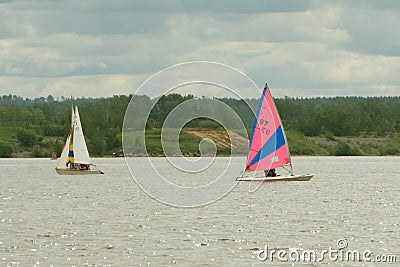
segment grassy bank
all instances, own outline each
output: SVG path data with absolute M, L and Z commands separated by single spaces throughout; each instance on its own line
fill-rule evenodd
M 308 137 L 297 131 L 289 130 L 286 132 L 290 149 L 291 155 L 313 155 L 348 156 L 352 155 L 371 156 L 400 155 L 400 133 L 392 133 L 382 137 L 374 136 L 338 137 L 331 134 L 326 134 L 316 137 Z M 62 147 L 65 141 L 64 137 L 54 136 L 41 136 L 17 127 L 0 127 L 0 157 L 50 157 L 53 150 L 59 155 Z M 183 155 L 188 156 L 213 155 L 216 149 L 218 156 L 228 156 L 231 152 L 231 148 L 229 136 L 225 130 L 221 128 L 206 129 L 190 128 L 186 128 L 179 132 L 179 147 Z M 151 156 L 164 156 L 164 150 L 161 144 L 161 129 L 148 129 L 145 136 L 147 153 Z M 122 156 L 122 146 L 114 147 L 104 154 L 97 154 L 90 148 L 96 145 L 93 141 L 87 138 L 88 147 L 92 156 L 108 156 L 117 155 Z M 243 155 L 246 155 L 248 144 L 247 138 L 237 135 L 233 144 L 235 151 L 241 151 Z M 167 141 L 164 148 L 167 149 L 169 155 L 179 155 L 174 147 L 175 141 L 168 134 L 164 136 Z M 215 144 L 205 141 L 201 142 L 204 139 L 211 139 Z M 21 131 L 29 137 L 21 138 Z M 132 139 L 132 143 L 142 143 Z
M 331 156 L 377 156 L 400 155 L 400 134 L 389 134 L 383 137 L 373 136 L 337 137 L 332 134 L 327 134 L 316 137 L 308 137 L 297 131 L 289 130 L 286 133 L 290 149 L 291 155 Z M 180 147 L 184 155 L 196 156 L 200 155 L 199 148 L 199 142 L 204 138 L 208 138 L 213 140 L 217 148 L 217 152 L 219 156 L 225 156 L 230 154 L 230 148 L 229 137 L 225 131 L 220 129 L 194 129 L 185 129 L 181 132 L 180 139 Z M 150 155 L 162 156 L 162 151 L 160 137 L 160 130 L 150 130 L 146 135 L 146 144 Z M 235 141 L 241 141 L 241 144 L 234 144 L 236 147 L 241 146 L 240 151 L 248 151 L 242 147 L 248 148 L 248 141 L 246 138 L 235 138 Z

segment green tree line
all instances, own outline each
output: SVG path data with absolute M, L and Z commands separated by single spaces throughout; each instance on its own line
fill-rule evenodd
M 307 136 L 317 136 L 326 133 L 332 133 L 336 136 L 347 136 L 372 135 L 383 136 L 389 133 L 400 131 L 400 97 L 347 97 L 313 98 L 306 99 L 298 98 L 292 98 L 276 99 L 276 105 L 280 112 L 282 119 L 285 123 L 286 127 L 295 129 L 303 133 Z
M 60 152 L 69 130 L 71 118 L 71 108 L 73 104 L 79 107 L 80 115 L 89 150 L 92 155 L 97 156 L 108 155 L 121 150 L 121 135 L 125 111 L 133 95 L 116 95 L 105 98 L 71 98 L 62 97 L 58 100 L 52 96 L 31 99 L 13 95 L 2 95 L 0 99 L 0 156 L 10 155 L 10 151 L 23 150 L 32 150 L 34 155 L 41 156 L 41 147 Z M 400 97 L 339 97 L 295 98 L 286 97 L 274 99 L 284 125 L 285 129 L 294 130 L 306 136 L 332 135 L 337 136 L 384 136 L 389 133 L 400 132 Z M 196 99 L 193 95 L 170 94 L 153 99 L 147 96 L 135 96 L 138 104 L 148 108 L 154 105 L 146 124 L 146 129 L 160 128 L 168 114 L 178 105 L 190 99 Z M 233 109 L 239 116 L 250 132 L 254 116 L 249 105 L 254 108 L 258 105 L 259 99 L 250 99 L 242 100 L 229 98 L 218 99 Z M 208 128 L 219 127 L 219 124 L 207 119 L 197 119 L 189 122 L 188 127 Z M 200 109 L 206 107 L 199 102 Z

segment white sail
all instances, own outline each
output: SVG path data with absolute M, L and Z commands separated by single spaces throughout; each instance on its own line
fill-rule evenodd
M 88 151 L 84 137 L 82 128 L 79 114 L 77 106 L 76 105 L 73 120 L 74 127 L 73 140 L 75 163 L 90 164 L 90 159 Z
M 56 173 L 64 175 L 70 175 L 103 174 L 103 172 L 91 164 L 89 155 L 85 141 L 79 115 L 78 108 L 76 107 L 72 107 L 72 118 L 69 136 L 68 136 L 56 168 Z
M 70 134 L 67 138 L 66 142 L 62 150 L 62 152 L 60 157 L 57 163 L 57 167 L 66 167 L 66 163 L 68 156 L 68 154 L 69 150 L 68 150 L 70 139 Z
M 69 150 L 69 146 L 71 135 L 71 130 L 70 132 L 63 147 L 60 157 L 57 163 L 57 167 L 63 168 L 61 167 L 66 167 L 66 163 L 68 156 Z M 74 110 L 72 107 L 71 125 L 70 127 L 72 127 L 73 123 L 74 115 Z

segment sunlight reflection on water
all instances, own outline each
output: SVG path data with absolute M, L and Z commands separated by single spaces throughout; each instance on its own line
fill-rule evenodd
M 206 265 L 229 266 L 255 265 L 260 264 L 255 253 L 266 245 L 272 248 L 326 249 L 335 246 L 337 239 L 346 238 L 351 249 L 368 249 L 377 254 L 400 254 L 399 216 L 400 172 L 398 168 L 400 161 L 399 157 L 294 157 L 293 161 L 295 173 L 315 173 L 314 178 L 309 182 L 280 182 L 263 184 L 259 190 L 251 194 L 247 192 L 248 183 L 241 183 L 230 193 L 219 201 L 205 207 L 188 209 L 166 206 L 152 199 L 138 188 L 130 176 L 123 159 L 93 159 L 106 175 L 78 176 L 58 176 L 54 170 L 55 162 L 47 159 L 0 159 L 0 229 L 1 233 L 0 246 L 0 265 L 30 266 L 35 265 L 114 265 L 118 266 L 139 265 L 155 265 L 202 266 Z M 199 174 L 195 183 L 209 179 Z M 274 261 L 274 265 L 288 265 Z M 179 181 L 179 177 L 172 177 L 178 182 L 189 182 Z M 357 266 L 355 262 L 345 264 Z

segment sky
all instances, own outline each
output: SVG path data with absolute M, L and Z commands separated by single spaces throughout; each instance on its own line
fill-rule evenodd
M 138 87 L 154 74 L 176 64 L 193 61 L 209 61 L 229 65 L 248 76 L 261 88 L 267 81 L 274 97 L 360 96 L 400 96 L 400 0 L 356 0 L 352 1 L 284 0 L 277 1 L 259 0 L 240 1 L 226 0 L 82 0 L 0 0 L 0 95 L 11 94 L 32 98 L 51 95 L 55 96 L 98 97 L 135 93 Z M 219 96 L 214 89 L 206 87 L 200 94 L 208 96 Z M 163 93 L 157 89 L 148 93 L 152 98 Z M 240 93 L 244 97 L 253 97 L 244 88 Z

